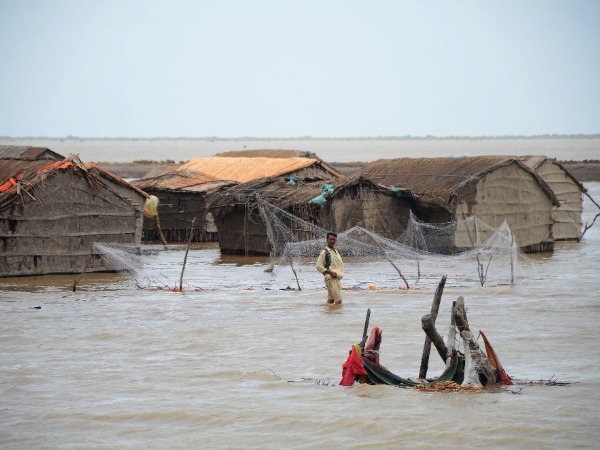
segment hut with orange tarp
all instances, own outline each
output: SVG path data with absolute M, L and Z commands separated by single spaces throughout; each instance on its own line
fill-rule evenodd
M 131 182 L 136 186 L 153 195 L 159 199 L 158 211 L 166 240 L 172 242 L 183 242 L 189 239 L 188 233 L 193 219 L 197 219 L 197 225 L 193 232 L 192 241 L 220 241 L 224 252 L 243 253 L 247 246 L 237 242 L 239 237 L 247 234 L 248 230 L 237 229 L 240 222 L 249 224 L 244 207 L 229 202 L 229 189 L 240 183 L 261 186 L 268 180 L 279 178 L 318 179 L 322 180 L 341 179 L 342 175 L 311 153 L 293 150 L 241 150 L 222 153 L 212 157 L 195 158 L 175 168 L 148 173 L 144 178 Z M 144 240 L 157 240 L 156 228 L 153 222 L 147 219 L 144 223 Z M 231 208 L 208 210 L 212 200 L 226 198 Z M 224 239 L 219 239 L 220 233 L 224 233 Z
M 93 243 L 139 244 L 141 240 L 144 203 L 148 195 L 120 178 L 101 169 L 93 164 L 85 164 L 75 156 L 66 158 L 46 148 L 19 146 L 0 146 L 0 277 L 82 272 L 85 264 L 89 272 L 109 270 L 100 256 L 94 253 Z

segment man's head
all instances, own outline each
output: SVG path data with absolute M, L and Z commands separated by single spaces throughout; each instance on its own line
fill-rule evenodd
M 337 240 L 337 234 L 333 232 L 328 232 L 326 236 L 327 244 L 329 247 L 333 248 Z

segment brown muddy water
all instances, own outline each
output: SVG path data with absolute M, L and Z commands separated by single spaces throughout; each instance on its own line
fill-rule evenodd
M 134 139 L 119 140 L 85 139 L 0 139 L 0 145 L 26 145 L 47 147 L 63 155 L 78 154 L 84 162 L 100 161 L 109 162 L 129 162 L 139 160 L 164 161 L 171 158 L 177 162 L 199 157 L 212 156 L 216 153 L 235 150 L 268 149 L 290 149 L 314 152 L 323 160 L 331 162 L 372 161 L 383 158 L 414 157 L 451 157 L 497 155 L 543 155 L 560 160 L 600 159 L 600 138 L 580 138 L 556 137 L 554 138 L 504 138 L 436 139 L 334 139 L 236 140 Z
M 437 324 L 445 336 L 451 302 L 464 295 L 472 328 L 485 330 L 510 376 L 523 380 L 558 380 L 567 386 L 515 385 L 497 392 L 424 392 L 385 386 L 340 387 L 341 367 L 352 344 L 360 340 L 367 307 L 371 309 L 371 325 L 383 328 L 381 362 L 400 376 L 417 376 L 424 338 L 419 319 L 429 312 L 434 291 L 441 273 L 429 272 L 409 290 L 400 290 L 396 272 L 384 263 L 347 262 L 343 306 L 327 307 L 321 277 L 311 266 L 297 267 L 302 291 L 286 289 L 296 287 L 292 271 L 285 267 L 267 274 L 265 258 L 221 257 L 215 245 L 191 249 L 184 274 L 184 294 L 167 289 L 178 284 L 185 249 L 144 252 L 142 270 L 128 274 L 85 274 L 76 293 L 71 289 L 75 276 L 0 279 L 0 315 L 1 388 L 0 443 L 1 448 L 376 448 L 597 448 L 600 437 L 600 349 L 598 345 L 600 306 L 600 225 L 589 230 L 581 243 L 559 244 L 553 253 L 521 258 L 518 283 L 480 286 L 469 274 L 468 266 L 450 267 Z M 429 375 L 440 374 L 443 365 L 433 350 Z M 584 219 L 589 221 L 598 211 L 586 200 Z M 600 182 L 588 184 L 593 197 L 600 198 Z

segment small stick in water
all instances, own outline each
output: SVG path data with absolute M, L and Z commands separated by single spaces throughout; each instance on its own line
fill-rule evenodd
M 185 253 L 179 284 L 179 291 L 181 292 L 183 291 L 182 286 L 182 281 L 186 263 L 189 250 L 193 238 L 193 234 L 195 227 L 196 223 L 196 219 L 195 217 L 192 221 L 189 238 Z

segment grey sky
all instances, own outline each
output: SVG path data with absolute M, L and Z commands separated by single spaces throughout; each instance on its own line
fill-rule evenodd
M 73 0 L 0 0 L 0 136 L 165 137 L 243 136 L 264 137 L 451 136 L 600 133 L 600 0 L 563 0 L 328 1 L 240 0 L 189 1 Z

